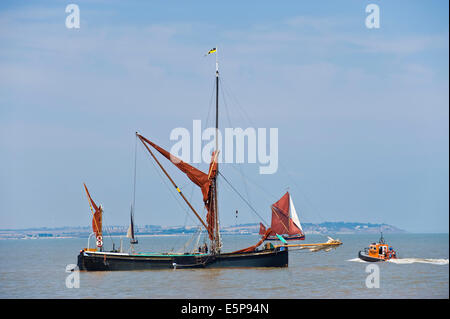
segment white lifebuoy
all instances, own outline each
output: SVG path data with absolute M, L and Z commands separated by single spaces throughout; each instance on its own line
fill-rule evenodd
M 102 247 L 103 245 L 102 236 L 98 236 L 97 238 L 97 242 L 96 243 L 97 247 Z

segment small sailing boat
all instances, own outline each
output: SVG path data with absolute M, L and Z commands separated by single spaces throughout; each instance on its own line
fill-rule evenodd
M 285 233 L 284 229 L 274 231 L 269 227 L 255 245 L 232 252 L 223 252 L 219 223 L 219 213 L 218 188 L 219 166 L 217 157 L 219 152 L 218 143 L 219 118 L 218 114 L 219 106 L 219 74 L 217 56 L 217 47 L 207 53 L 216 53 L 215 89 L 216 93 L 216 119 L 215 150 L 212 152 L 208 172 L 203 172 L 178 158 L 142 135 L 136 131 L 136 142 L 140 141 L 161 170 L 206 231 L 209 241 L 209 245 L 200 251 L 196 250 L 182 253 L 164 252 L 144 252 L 138 253 L 133 250 L 128 253 L 113 251 L 104 252 L 101 245 L 94 249 L 88 247 L 81 250 L 78 256 L 78 266 L 80 270 L 135 270 L 171 268 L 175 269 L 192 268 L 219 268 L 242 267 L 288 267 L 288 245 L 281 245 L 275 246 L 268 243 L 262 247 L 260 247 L 269 236 L 278 232 Z M 206 215 L 205 219 L 203 219 L 184 194 L 155 155 L 152 149 L 159 153 L 185 174 L 188 179 L 200 188 Z M 293 204 L 289 204 L 290 198 L 288 194 L 277 203 L 273 205 L 273 209 L 282 214 L 294 212 Z M 98 224 L 98 213 L 101 217 L 102 209 L 96 206 L 85 188 L 94 215 L 93 228 L 95 234 L 101 236 L 101 222 Z M 300 234 L 301 228 L 298 218 L 292 217 L 292 226 L 289 222 L 284 224 L 288 227 L 288 235 Z M 131 210 L 130 237 L 134 240 L 134 223 L 133 219 L 134 203 Z M 336 247 L 343 243 L 337 242 L 321 244 L 313 244 L 318 247 Z
M 134 217 L 133 205 L 131 206 L 130 215 L 130 224 L 127 233 L 127 238 L 130 238 L 130 243 L 133 244 L 138 244 L 138 240 L 135 238 L 134 223 Z
M 273 240 L 289 241 L 296 240 L 304 240 L 305 236 L 302 228 L 290 194 L 287 191 L 278 201 L 271 206 L 272 211 L 271 228 L 272 230 L 267 237 L 266 240 L 270 241 Z M 260 222 L 260 235 L 264 235 L 267 231 L 264 225 Z

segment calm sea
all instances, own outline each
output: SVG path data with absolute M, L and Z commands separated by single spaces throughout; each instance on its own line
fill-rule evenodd
M 80 272 L 79 288 L 66 288 L 66 277 L 71 274 L 65 271 L 68 264 L 76 264 L 78 251 L 86 246 L 87 240 L 78 238 L 56 239 L 0 240 L 0 298 L 206 298 L 340 298 L 449 298 L 449 239 L 448 234 L 389 234 L 384 237 L 398 252 L 400 259 L 395 263 L 376 263 L 379 268 L 379 288 L 366 288 L 366 277 L 372 274 L 366 271 L 366 267 L 373 264 L 362 262 L 357 258 L 358 251 L 379 238 L 377 235 L 342 235 L 332 236 L 343 241 L 343 246 L 329 252 L 292 251 L 289 255 L 289 268 L 249 269 L 198 269 L 110 272 Z M 181 249 L 190 236 L 169 236 L 167 237 L 139 237 L 138 251 L 167 251 Z M 258 241 L 258 236 L 223 236 L 224 251 L 230 251 L 252 245 Z M 308 235 L 304 243 L 323 242 L 327 240 L 326 236 L 316 235 Z M 117 248 L 120 242 L 120 238 L 114 238 Z M 104 238 L 106 243 L 111 239 Z

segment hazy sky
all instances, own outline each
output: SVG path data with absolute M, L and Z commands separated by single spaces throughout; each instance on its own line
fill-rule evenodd
M 223 1 L 106 1 L 85 1 L 1 1 L 0 10 L 0 229 L 90 225 L 90 211 L 82 186 L 85 181 L 94 200 L 105 207 L 105 222 L 110 225 L 127 225 L 133 186 L 135 130 L 169 150 L 174 143 L 168 139 L 171 130 L 178 127 L 192 128 L 192 120 L 202 120 L 205 127 L 213 124 L 212 96 L 214 83 L 214 57 L 203 57 L 210 48 L 219 45 L 222 88 L 220 124 L 229 127 L 279 128 L 279 169 L 275 175 L 258 175 L 258 164 L 220 166 L 223 173 L 266 221 L 270 221 L 270 206 L 289 189 L 302 222 L 345 221 L 387 223 L 414 232 L 448 232 L 449 200 L 449 73 L 449 10 L 447 1 Z M 139 144 L 137 165 L 136 224 L 186 225 L 198 224 L 171 186 L 161 178 L 151 159 Z M 221 224 L 226 225 L 261 221 L 223 181 L 219 183 Z M 200 191 L 166 162 L 162 161 L 198 210 L 202 211 Z M 80 7 L 80 29 L 66 29 L 66 7 L 71 2 Z M 365 8 L 372 2 L 380 7 L 380 29 L 367 29 Z

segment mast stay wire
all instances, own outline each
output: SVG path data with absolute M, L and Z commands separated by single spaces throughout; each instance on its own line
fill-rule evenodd
M 221 88 L 225 91 L 223 92 L 236 102 L 236 104 L 239 108 L 238 109 L 242 114 L 246 121 L 247 121 L 254 127 L 256 127 L 248 114 L 245 110 L 245 109 L 238 100 L 231 92 L 231 90 L 228 86 L 223 80 L 223 77 L 222 77 L 219 79 L 222 85 L 221 84 Z
M 234 100 L 247 121 L 249 121 L 251 125 L 255 126 L 252 121 L 245 109 L 239 101 L 236 96 L 231 93 L 231 90 L 225 82 L 224 84 L 223 78 L 223 76 L 220 80 L 222 85 L 221 86 L 222 90 L 231 98 L 234 99 Z M 288 177 L 290 180 L 302 194 L 308 203 L 310 205 L 321 220 L 325 220 L 311 202 L 309 198 L 302 189 L 295 181 L 293 177 L 288 173 L 287 169 L 285 169 L 284 164 L 280 162 L 279 164 L 282 169 Z M 255 185 L 256 185 L 262 189 L 262 187 L 261 187 L 255 183 Z M 269 194 L 266 190 L 265 193 Z M 272 196 L 275 198 L 275 196 L 271 195 Z
M 256 210 L 240 193 L 226 178 L 219 170 L 219 174 L 232 189 L 247 205 L 260 219 L 260 220 L 264 222 L 265 225 L 270 225 L 266 221 Z
M 251 184 L 259 188 L 260 191 L 269 196 L 275 201 L 279 199 L 279 198 L 270 192 L 259 184 L 254 181 L 240 170 L 240 172 L 244 179 Z M 230 163 L 230 167 L 237 171 L 238 171 L 238 168 L 234 167 L 236 166 Z
M 228 109 L 228 105 L 226 102 L 225 96 L 227 96 L 231 99 L 233 99 L 235 103 L 239 107 L 237 108 L 241 113 L 242 119 L 248 121 L 251 125 L 255 126 L 245 109 L 239 101 L 236 96 L 231 93 L 231 89 L 224 82 L 222 76 L 220 79 L 221 83 L 221 87 L 223 94 L 223 98 L 227 113 L 229 122 L 231 127 L 231 121 L 229 115 Z M 260 185 L 253 181 L 247 176 L 243 172 L 240 166 L 236 169 L 235 165 L 231 164 L 231 167 L 239 172 L 241 176 L 244 183 L 244 187 L 248 198 L 250 202 L 251 202 L 248 190 L 248 186 L 247 182 L 250 181 L 254 185 L 261 189 L 264 193 L 270 196 L 275 200 L 278 198 Z
M 215 91 L 215 81 L 213 86 L 211 95 L 209 103 L 208 111 L 206 119 L 205 125 L 208 126 L 209 118 L 211 111 L 213 103 L 213 99 Z
M 235 96 L 230 93 L 231 90 L 224 83 L 222 76 L 219 80 L 221 84 L 222 99 L 224 103 L 225 108 L 227 117 L 230 127 L 232 127 L 231 119 L 228 105 L 227 100 L 227 95 L 230 99 L 234 99 L 235 103 L 239 107 L 238 109 L 241 113 L 241 118 L 248 121 L 254 126 L 250 118 L 244 109 Z M 222 174 L 220 174 L 234 190 L 246 203 L 256 214 L 261 220 L 268 225 L 266 221 L 258 214 L 251 204 L 251 200 L 248 188 L 248 185 L 245 174 L 242 171 L 241 165 L 237 168 L 231 163 L 226 163 L 231 165 L 231 167 L 239 172 L 244 185 L 244 189 L 247 196 L 247 201 L 243 197 L 231 184 Z M 274 199 L 276 197 L 269 193 Z M 264 192 L 268 193 L 267 191 Z
M 224 103 L 225 108 L 230 128 L 232 128 L 231 118 L 230 117 L 228 105 L 226 101 L 225 94 L 225 92 L 223 88 L 223 85 L 221 85 L 222 99 Z M 251 199 L 249 194 L 247 184 L 243 176 L 241 166 L 237 166 L 239 167 L 239 172 L 241 175 L 242 180 L 244 184 L 244 189 L 245 191 L 249 202 L 251 203 Z M 220 78 L 219 81 L 222 81 Z

